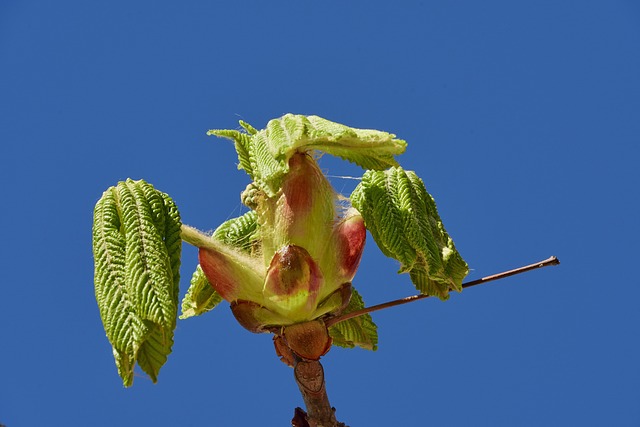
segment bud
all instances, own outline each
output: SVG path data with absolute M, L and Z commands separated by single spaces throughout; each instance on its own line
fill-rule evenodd
M 300 323 L 284 327 L 283 332 L 283 336 L 288 346 L 295 354 L 304 359 L 311 360 L 319 360 L 321 356 L 327 353 L 331 347 L 332 341 L 327 328 L 323 321 L 318 320 Z
M 279 335 L 274 335 L 273 340 L 275 350 L 277 355 L 283 363 L 290 367 L 294 367 L 295 363 L 295 358 L 294 354 L 287 344 L 283 337 Z
M 255 260 L 249 256 L 229 248 L 215 248 L 207 246 L 199 248 L 198 256 L 201 267 L 210 284 L 225 300 L 232 302 L 240 299 L 254 301 L 262 301 L 262 295 L 261 289 L 263 282 L 263 270 Z
M 293 321 L 306 320 L 315 308 L 319 290 L 323 282 L 322 274 L 318 266 L 309 254 L 306 249 L 295 245 L 287 245 L 274 255 L 267 272 L 263 292 L 269 307 L 273 307 Z
M 355 275 L 361 259 L 366 239 L 366 230 L 363 218 L 356 209 L 352 208 L 347 211 L 344 219 L 337 225 L 334 235 L 336 257 L 341 281 L 350 282 Z
M 271 197 L 255 183 L 249 185 L 242 195 L 242 202 L 256 211 L 259 228 L 261 255 L 251 255 L 215 241 L 200 248 L 199 256 L 201 267 L 212 286 L 223 298 L 231 303 L 232 312 L 241 325 L 252 332 L 265 332 L 279 326 L 289 327 L 314 321 L 324 316 L 336 315 L 344 311 L 351 297 L 351 283 L 360 262 L 366 238 L 366 230 L 362 216 L 355 208 L 348 208 L 341 217 L 336 215 L 337 195 L 311 155 L 302 151 L 292 154 L 288 162 L 289 169 L 282 179 L 279 190 Z M 307 356 L 323 349 L 327 341 L 322 337 L 322 344 L 310 352 L 300 351 Z M 300 333 L 289 332 L 294 341 L 305 340 L 296 338 Z
M 238 300 L 231 303 L 230 307 L 234 316 L 240 325 L 246 329 L 254 333 L 259 333 L 268 331 L 269 327 L 272 326 L 276 327 L 288 323 L 287 319 L 268 309 L 252 301 Z
M 336 290 L 320 302 L 313 314 L 312 318 L 316 319 L 324 316 L 328 314 L 331 315 L 339 315 L 345 310 L 349 303 L 352 295 L 352 288 L 351 283 L 347 282 L 342 285 Z
M 325 285 L 321 291 L 321 299 L 325 298 L 341 286 L 352 281 L 354 277 L 360 262 L 366 240 L 366 230 L 363 219 L 359 212 L 355 208 L 350 208 L 334 227 L 330 245 L 327 248 L 319 264 L 325 277 Z
M 330 184 L 319 168 L 315 160 L 308 153 L 295 153 L 289 160 L 289 170 L 283 179 L 280 191 L 274 196 L 260 201 L 256 208 L 260 221 L 260 226 L 265 232 L 263 236 L 263 252 L 265 263 L 269 263 L 275 252 L 285 246 L 291 244 L 304 247 L 314 259 L 318 259 L 325 250 L 331 238 L 332 225 L 335 218 L 335 204 L 337 196 Z

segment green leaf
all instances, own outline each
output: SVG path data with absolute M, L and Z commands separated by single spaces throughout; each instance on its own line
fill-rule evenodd
M 259 188 L 263 189 L 269 196 L 273 196 L 279 189 L 283 177 L 288 171 L 288 160 L 295 152 L 317 150 L 351 161 L 366 169 L 381 170 L 398 164 L 393 156 L 402 154 L 406 148 L 406 142 L 398 139 L 392 134 L 375 130 L 353 128 L 315 116 L 308 116 L 288 114 L 280 118 L 269 121 L 265 130 L 258 131 L 242 121 L 240 125 L 247 130 L 248 134 L 233 130 L 211 130 L 207 134 L 232 139 L 235 143 L 239 159 L 239 168 L 244 169 L 251 177 Z
M 238 156 L 239 161 L 238 168 L 246 171 L 253 180 L 254 178 L 254 173 L 252 161 L 252 154 L 253 150 L 251 144 L 251 135 L 235 130 L 209 130 L 206 135 L 213 135 L 233 140 Z M 251 126 L 243 122 L 240 123 L 249 126 Z
M 352 204 L 362 214 L 367 228 L 384 254 L 401 262 L 400 274 L 408 272 L 413 283 L 420 292 L 438 297 L 444 300 L 448 298 L 450 290 L 462 291 L 462 279 L 468 274 L 468 266 L 456 249 L 452 240 L 447 233 L 438 214 L 434 199 L 427 191 L 421 179 L 413 171 L 406 171 L 399 167 L 393 167 L 385 171 L 367 171 L 350 197 Z
M 333 341 L 333 344 L 341 347 L 352 348 L 356 346 L 369 350 L 376 350 L 378 341 L 377 328 L 370 314 L 364 314 L 364 315 L 353 318 L 337 323 L 329 328 L 329 333 Z M 364 308 L 364 303 L 362 298 L 356 290 L 352 288 L 352 295 L 348 306 L 342 314 L 346 314 Z
M 252 126 L 248 123 L 243 121 L 244 120 L 240 120 L 239 123 L 240 125 L 248 134 L 253 135 L 257 133 L 259 131 Z
M 374 130 L 353 128 L 327 120 L 317 116 L 308 116 L 305 123 L 306 137 L 298 141 L 295 147 L 309 147 L 341 158 L 356 164 L 364 169 L 381 170 L 398 164 L 394 157 L 403 153 L 406 148 L 406 142 L 395 138 L 395 134 Z M 285 120 L 285 118 L 304 121 L 305 116 L 286 116 L 280 120 Z
M 219 226 L 214 232 L 212 238 L 249 253 L 255 248 L 259 241 L 257 215 L 255 211 L 249 211 L 239 217 L 228 220 Z
M 220 294 L 214 290 L 204 274 L 199 264 L 192 276 L 189 289 L 182 302 L 182 314 L 179 319 L 184 319 L 195 316 L 198 316 L 211 310 L 217 306 L 222 300 Z
M 116 366 L 125 386 L 132 386 L 135 363 L 156 383 L 158 374 L 172 348 L 177 311 L 181 246 L 180 231 L 181 224 L 178 210 L 171 198 L 144 181 L 129 180 L 108 189 L 97 203 L 94 210 L 93 239 L 93 249 L 95 264 L 95 293 L 106 335 L 112 345 Z

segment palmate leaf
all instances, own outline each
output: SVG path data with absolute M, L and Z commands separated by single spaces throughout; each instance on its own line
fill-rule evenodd
M 366 314 L 337 323 L 329 328 L 329 333 L 333 341 L 334 345 L 347 348 L 352 348 L 356 346 L 369 350 L 376 350 L 378 341 L 377 328 L 370 314 Z M 356 290 L 352 288 L 352 295 L 349 304 L 343 314 L 346 314 L 364 308 L 364 303 L 362 298 Z
M 249 253 L 254 249 L 258 242 L 258 231 L 257 216 L 255 211 L 250 211 L 241 216 L 228 220 L 219 226 L 214 232 L 212 238 L 216 239 L 228 245 L 242 250 Z M 191 317 L 200 315 L 209 311 L 216 307 L 223 300 L 219 293 L 215 291 L 208 281 L 200 266 L 198 265 L 192 277 L 189 289 L 182 302 L 182 314 L 179 319 L 185 319 Z
M 408 272 L 413 283 L 420 292 L 438 297 L 443 300 L 448 298 L 449 290 L 461 291 L 462 280 L 468 273 L 468 266 L 456 249 L 452 240 L 447 233 L 438 214 L 434 200 L 427 191 L 423 183 L 414 172 L 404 170 L 400 167 L 393 167 L 385 171 L 367 171 L 350 197 L 352 204 L 362 214 L 367 228 L 384 254 L 401 262 L 400 274 Z
M 398 164 L 393 156 L 402 154 L 406 147 L 406 142 L 395 138 L 394 134 L 373 130 L 352 128 L 319 117 L 288 114 L 280 118 L 269 121 L 265 130 L 257 131 L 245 122 L 240 122 L 248 133 L 244 133 L 234 130 L 210 130 L 207 134 L 228 138 L 234 141 L 239 159 L 239 168 L 245 170 L 258 186 L 271 197 L 278 191 L 283 177 L 288 171 L 288 160 L 297 151 L 318 150 L 350 161 L 366 169 L 381 170 Z
M 180 230 L 181 224 L 177 207 L 170 197 L 142 180 L 134 181 L 130 179 L 106 190 L 94 208 L 93 239 L 93 249 L 95 265 L 94 281 L 96 298 L 107 337 L 111 343 L 117 368 L 125 386 L 132 386 L 135 363 L 156 383 L 158 374 L 172 348 L 177 311 L 181 246 Z

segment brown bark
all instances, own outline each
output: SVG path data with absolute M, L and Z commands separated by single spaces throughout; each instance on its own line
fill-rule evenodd
M 295 357 L 294 368 L 294 376 L 300 390 L 307 409 L 306 413 L 299 408 L 296 408 L 296 413 L 292 422 L 293 427 L 346 427 L 344 424 L 337 421 L 335 415 L 335 409 L 330 405 L 326 390 L 326 386 L 323 367 L 319 361 L 313 361 L 305 360 Z

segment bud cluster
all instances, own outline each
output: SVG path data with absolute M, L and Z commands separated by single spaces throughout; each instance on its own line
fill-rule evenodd
M 359 264 L 365 243 L 366 231 L 362 215 L 353 207 L 339 213 L 337 206 L 338 196 L 319 168 L 314 158 L 308 152 L 296 152 L 288 159 L 289 170 L 284 176 L 279 190 L 271 197 L 251 183 L 242 198 L 257 213 L 260 237 L 260 253 L 254 256 L 227 248 L 201 247 L 199 251 L 200 264 L 211 285 L 223 298 L 231 303 L 232 312 L 242 326 L 253 332 L 288 330 L 286 340 L 296 342 L 296 327 L 289 327 L 319 319 L 327 315 L 341 314 L 351 298 L 351 283 Z M 320 346 L 323 353 L 328 349 L 326 343 Z M 301 331 L 307 332 L 308 327 L 300 327 Z

